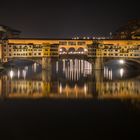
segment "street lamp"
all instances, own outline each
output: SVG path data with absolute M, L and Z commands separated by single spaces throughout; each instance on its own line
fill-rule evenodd
M 119 64 L 123 64 L 122 65 L 126 62 L 125 61 L 121 59 L 120 61 L 119 59 Z
M 87 49 L 85 47 L 84 51 L 87 52 Z

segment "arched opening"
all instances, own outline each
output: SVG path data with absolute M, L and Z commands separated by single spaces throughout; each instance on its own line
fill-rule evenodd
M 75 48 L 69 48 L 68 50 L 68 54 L 75 54 L 76 51 Z
M 84 48 L 81 47 L 77 49 L 76 54 L 84 54 L 85 52 L 84 53 Z
M 104 58 L 103 60 L 104 66 L 108 66 L 106 67 L 113 69 L 124 68 L 128 70 L 136 70 L 140 68 L 140 64 L 139 66 L 140 62 L 140 60 L 131 58 L 126 59 L 124 58 Z
M 67 54 L 67 52 L 66 48 L 62 47 L 59 49 L 59 53 L 60 55 Z

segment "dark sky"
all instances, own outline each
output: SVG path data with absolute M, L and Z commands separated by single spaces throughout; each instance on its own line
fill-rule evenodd
M 47 1 L 39 0 L 13 0 L 9 1 L 3 0 L 0 4 L 0 24 L 4 24 L 14 28 L 22 31 L 22 37 L 32 37 L 55 38 L 71 38 L 75 36 L 82 36 L 80 37 L 87 36 L 108 36 L 109 32 L 113 32 L 115 30 L 121 25 L 125 23 L 131 19 L 140 18 L 139 5 L 135 0 L 127 1 L 123 0 L 119 1 L 119 0 L 106 1 L 102 0 L 86 0 L 82 1 L 66 0 L 65 1 L 61 0 L 54 1 L 54 0 Z

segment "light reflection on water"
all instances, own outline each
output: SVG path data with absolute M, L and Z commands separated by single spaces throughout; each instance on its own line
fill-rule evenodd
M 51 70 L 41 70 L 41 66 L 35 63 L 35 64 L 21 68 L 16 69 L 14 68 L 7 70 L 6 74 L 1 74 L 0 79 L 0 92 L 1 98 L 19 98 L 17 97 L 24 98 L 42 98 L 46 97 L 51 98 L 85 98 L 114 99 L 135 99 L 140 100 L 140 79 L 139 75 L 132 71 L 128 71 L 127 69 L 121 68 L 115 70 L 111 69 L 106 66 L 103 71 L 96 71 L 92 69 L 92 65 L 88 61 L 75 59 L 76 60 L 68 60 L 64 59 L 59 61 L 54 61 L 50 64 L 52 65 Z
M 60 61 L 58 66 L 60 66 L 60 70 L 58 67 L 57 73 L 62 73 L 60 74 L 64 75 L 65 79 L 73 81 L 78 81 L 81 77 L 82 76 L 86 77 L 86 76 L 90 74 L 91 76 L 92 74 L 92 68 L 91 64 L 87 61 L 80 60 L 74 59 L 76 60 L 68 60 L 70 61 L 66 60 L 62 60 L 62 62 Z M 63 70 L 62 72 L 61 70 L 61 66 Z

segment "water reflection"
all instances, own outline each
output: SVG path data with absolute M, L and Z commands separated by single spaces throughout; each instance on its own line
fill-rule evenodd
M 18 80 L 20 77 L 20 70 L 18 68 Z
M 119 71 L 121 78 L 123 77 L 124 73 L 124 69 L 122 67 Z
M 64 59 L 59 61 L 53 61 L 51 64 L 51 70 L 41 70 L 41 66 L 36 64 L 36 63 L 31 66 L 28 66 L 16 69 L 9 69 L 5 74 L 1 74 L 0 79 L 0 92 L 1 98 L 19 98 L 17 97 L 24 98 L 42 98 L 46 97 L 51 98 L 93 98 L 108 99 L 113 98 L 126 99 L 135 99 L 140 100 L 140 87 L 139 89 L 140 81 L 140 77 L 136 72 L 132 72 L 127 70 L 123 68 L 115 69 L 111 69 L 105 66 L 103 71 L 94 71 L 91 64 L 88 61 L 75 59 L 76 60 L 68 60 Z
M 112 78 L 113 75 L 112 74 L 112 69 L 110 70 L 109 71 L 108 67 L 104 67 L 104 78 L 106 78 L 110 80 L 112 80 L 113 76 Z
M 76 60 L 69 59 L 71 60 L 64 60 L 66 59 L 63 60 L 59 62 L 57 62 L 57 66 L 58 64 L 62 69 L 64 71 L 61 71 L 61 69 L 57 70 L 57 73 L 61 73 L 67 80 L 74 81 L 78 81 L 81 77 L 82 76 L 87 77 L 87 75 L 92 75 L 92 65 L 87 61 L 75 59 Z
M 13 70 L 10 70 L 9 74 L 11 79 L 13 78 L 14 74 Z

